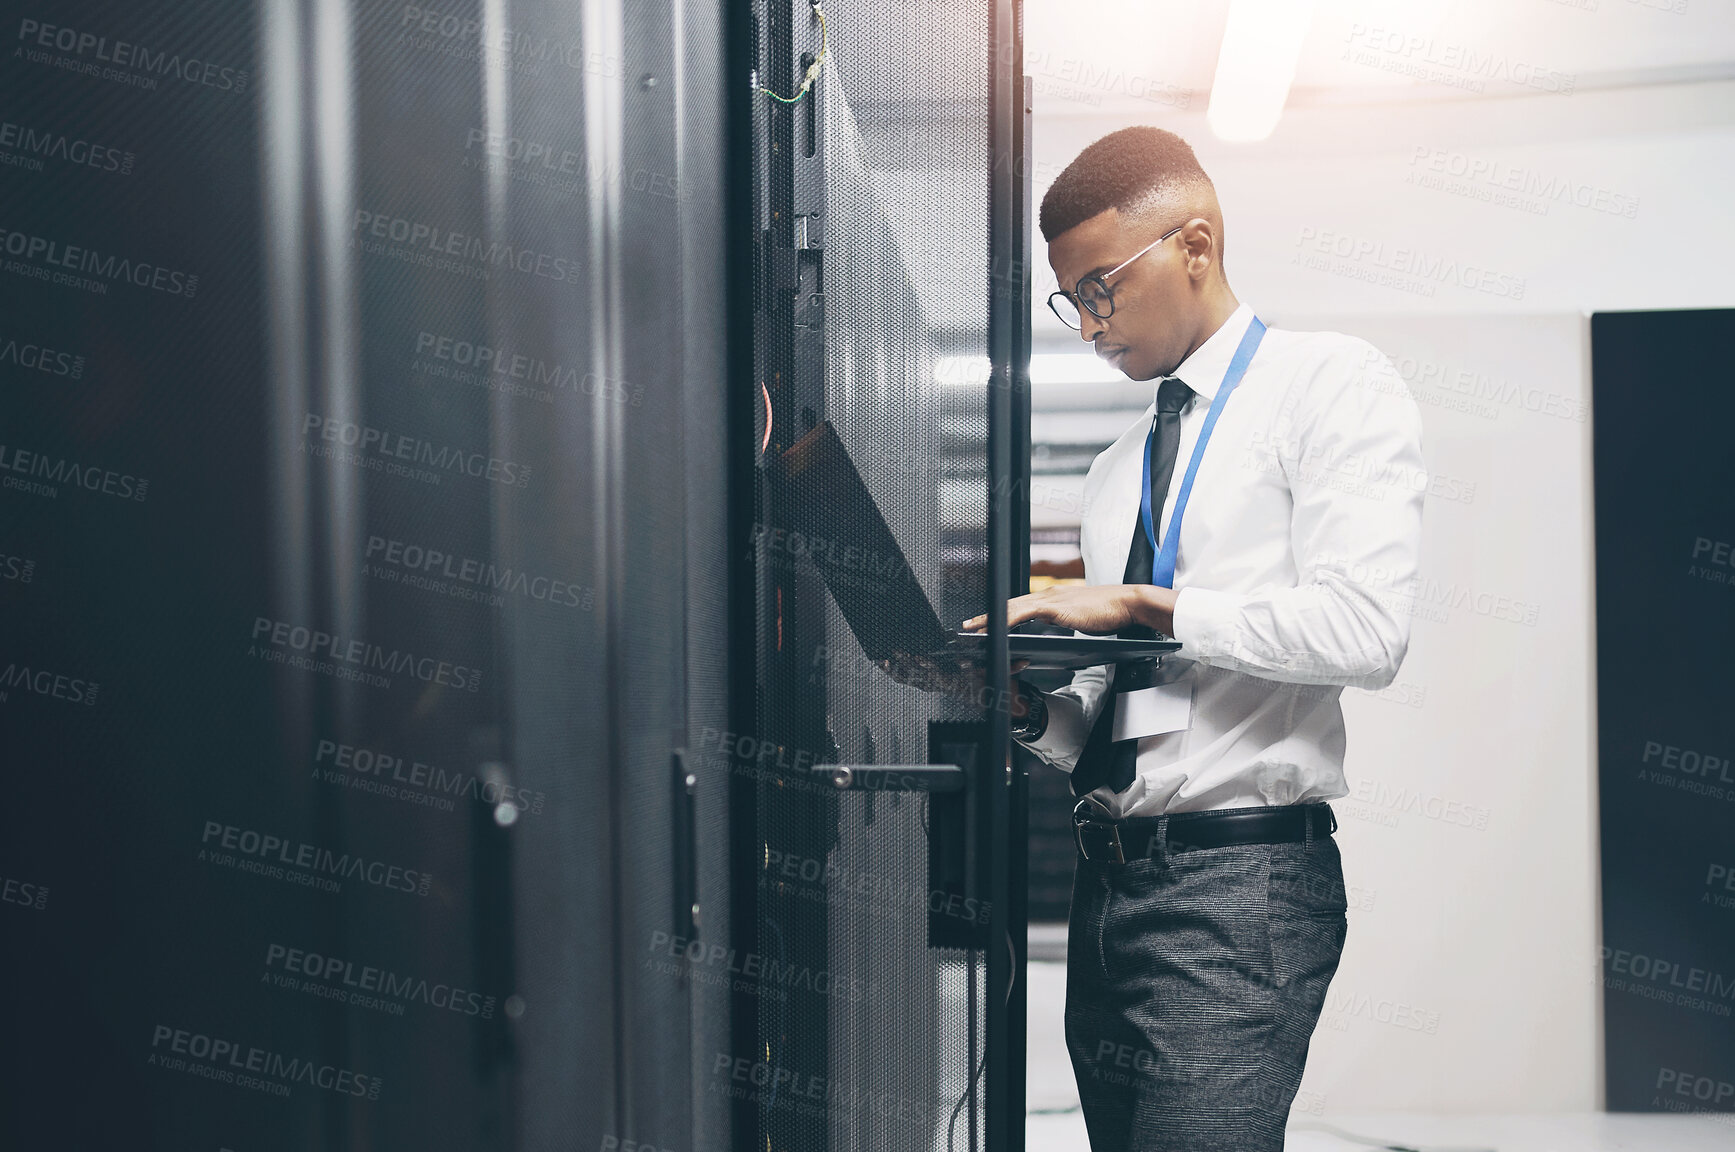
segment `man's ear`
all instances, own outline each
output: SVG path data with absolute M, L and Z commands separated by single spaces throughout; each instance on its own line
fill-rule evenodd
M 1195 280 L 1202 279 L 1216 262 L 1217 252 L 1216 236 L 1211 222 L 1204 217 L 1195 217 L 1184 225 L 1180 236 L 1186 251 L 1187 269 L 1188 275 Z

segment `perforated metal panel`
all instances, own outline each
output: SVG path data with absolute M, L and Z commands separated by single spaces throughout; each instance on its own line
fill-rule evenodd
M 57 0 L 8 8 L 19 48 L 1 61 L 8 252 L 0 305 L 0 728 L 12 799 L 0 820 L 0 871 L 7 897 L 0 958 L 0 1148 L 509 1150 L 727 1147 L 730 1105 L 702 1084 L 729 1049 L 729 987 L 703 950 L 729 933 L 727 772 L 677 792 L 679 757 L 727 724 L 725 177 L 724 6 L 704 0 Z M 55 485 L 21 486 L 19 450 L 55 470 Z
M 825 973 L 833 991 L 758 996 L 756 1056 L 771 1083 L 751 1101 L 758 1147 L 774 1149 L 970 1149 L 983 1147 L 987 908 L 974 866 L 981 852 L 984 711 L 979 696 L 920 690 L 892 679 L 871 660 L 802 549 L 825 542 L 790 541 L 777 500 L 765 495 L 759 508 L 759 662 L 756 735 L 781 751 L 778 777 L 757 783 L 757 950 L 769 962 Z M 990 6 L 985 2 L 931 7 L 847 0 L 825 7 L 829 54 L 815 91 L 794 106 L 764 98 L 754 117 L 759 158 L 762 257 L 758 341 L 765 458 L 772 459 L 821 421 L 830 421 L 945 628 L 985 610 L 987 581 Z M 794 91 L 821 34 L 806 2 L 780 10 L 761 7 L 761 81 L 784 96 Z M 965 793 L 937 794 L 899 789 L 833 791 L 809 765 L 900 765 L 961 762 L 971 781 Z

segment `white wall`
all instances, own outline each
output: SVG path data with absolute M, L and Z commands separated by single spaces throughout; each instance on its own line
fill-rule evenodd
M 1348 948 L 1316 1039 L 1301 1102 L 1326 1114 L 1380 1110 L 1546 1112 L 1600 1107 L 1593 573 L 1588 403 L 1590 310 L 1735 306 L 1728 256 L 1735 251 L 1735 83 L 1713 82 L 1586 89 L 1575 95 L 1398 104 L 1327 103 L 1291 109 L 1274 138 L 1259 145 L 1223 146 L 1204 128 L 1202 96 L 1184 111 L 1152 105 L 1142 116 L 1073 115 L 1052 102 L 1036 126 L 1038 191 L 1087 142 L 1128 122 L 1158 123 L 1188 137 L 1216 182 L 1225 209 L 1228 274 L 1239 295 L 1280 327 L 1341 329 L 1370 339 L 1401 365 L 1423 406 L 1429 466 L 1460 499 L 1430 499 L 1426 515 L 1425 581 L 1413 621 L 1413 644 L 1397 686 L 1381 694 L 1347 693 L 1351 796 L 1338 804 L 1352 908 Z M 1437 161 L 1568 193 L 1501 204 L 1486 179 L 1445 190 L 1419 182 Z M 1057 347 L 1067 334 L 1039 310 L 1039 349 Z M 1133 413 L 1103 413 L 1116 432 Z
M 1587 323 L 1583 316 L 1277 316 L 1282 327 L 1343 330 L 1370 339 L 1416 380 L 1434 489 L 1424 513 L 1424 579 L 1410 598 L 1412 642 L 1398 682 L 1382 693 L 1345 692 L 1350 796 L 1336 803 L 1351 906 L 1349 940 L 1318 1031 L 1304 1086 L 1310 1103 L 1332 1112 L 1386 1110 L 1513 1112 L 1589 1110 L 1600 1105 L 1598 994 L 1594 980 L 1598 937 L 1589 425 Z M 1489 400 L 1425 382 L 1436 379 L 1492 390 Z
M 1411 647 L 1397 683 L 1381 693 L 1346 691 L 1348 797 L 1336 802 L 1350 903 L 1350 936 L 1318 1030 L 1298 1106 L 1302 1115 L 1394 1110 L 1524 1113 L 1589 1110 L 1601 1106 L 1596 949 L 1598 926 L 1588 321 L 1582 314 L 1496 315 L 1319 314 L 1263 309 L 1280 327 L 1349 331 L 1381 347 L 1410 382 L 1424 420 L 1424 449 L 1434 484 L 1424 515 L 1423 579 L 1415 589 L 1379 588 L 1411 615 Z M 1119 425 L 1136 413 L 1099 409 L 1100 419 Z
M 1306 308 L 1323 313 L 1519 313 L 1735 306 L 1735 280 L 1727 270 L 1735 245 L 1735 213 L 1727 208 L 1735 179 L 1735 82 L 1722 81 L 1584 92 L 1572 96 L 1292 109 L 1271 139 L 1251 146 L 1216 142 L 1197 113 L 1113 118 L 1054 116 L 1036 123 L 1036 178 L 1044 186 L 1085 144 L 1127 123 L 1153 123 L 1188 138 L 1216 184 L 1225 215 L 1226 268 L 1238 293 L 1261 309 Z M 1425 185 L 1436 161 L 1446 168 L 1476 164 L 1479 176 L 1450 191 Z M 1498 192 L 1488 175 L 1565 195 L 1526 195 L 1515 206 L 1477 198 Z M 1036 331 L 1047 340 L 1084 347 L 1038 303 Z M 1055 287 L 1039 234 L 1035 254 L 1038 295 Z M 1457 279 L 1467 268 L 1502 277 L 1475 289 Z M 1391 273 L 1395 267 L 1410 268 L 1389 287 L 1357 278 Z M 1347 242 L 1351 255 L 1332 255 Z

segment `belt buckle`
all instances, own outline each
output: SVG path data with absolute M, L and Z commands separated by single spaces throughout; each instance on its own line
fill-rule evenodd
M 1125 865 L 1126 862 L 1116 823 L 1109 821 L 1099 821 L 1086 819 L 1074 821 L 1075 843 L 1087 860 L 1093 859 L 1091 853 L 1086 849 L 1082 832 L 1086 826 L 1107 829 L 1110 845 L 1113 851 L 1113 862 Z

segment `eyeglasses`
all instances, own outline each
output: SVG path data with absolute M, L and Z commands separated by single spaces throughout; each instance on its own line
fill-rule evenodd
M 1182 229 L 1183 225 L 1171 230 L 1119 265 L 1101 274 L 1085 276 L 1078 281 L 1072 293 L 1059 289 L 1048 296 L 1048 306 L 1061 321 L 1074 330 L 1082 330 L 1082 315 L 1079 310 L 1080 304 L 1099 319 L 1107 319 L 1113 314 L 1114 306 L 1113 291 L 1106 282 L 1106 278 L 1114 275 Z

